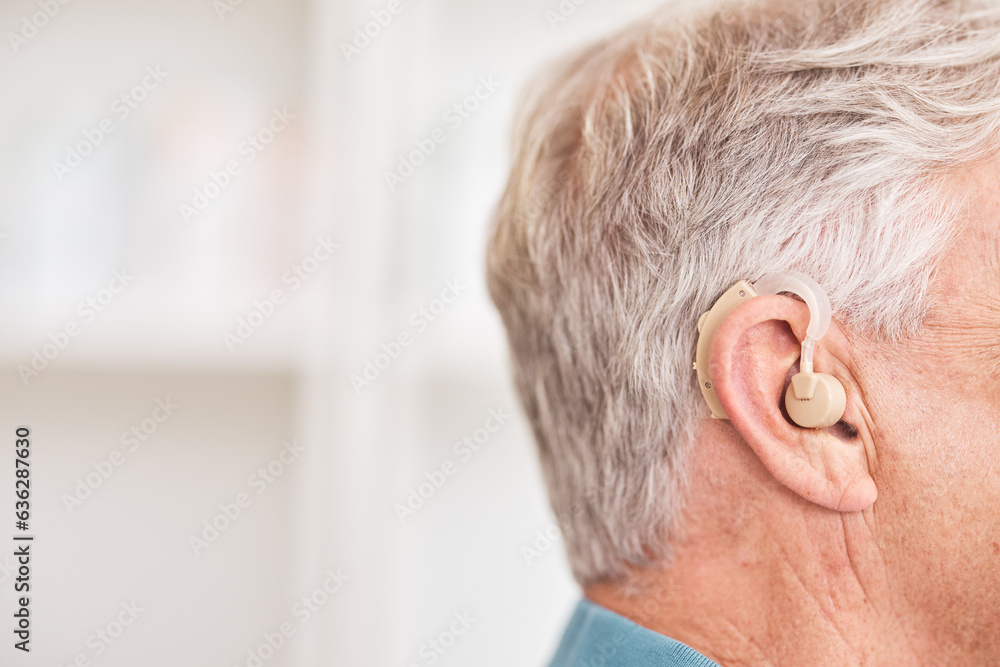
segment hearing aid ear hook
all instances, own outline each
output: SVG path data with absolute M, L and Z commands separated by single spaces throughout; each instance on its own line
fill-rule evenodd
M 800 372 L 794 375 L 785 395 L 785 406 L 789 416 L 799 426 L 810 428 L 826 428 L 838 422 L 846 407 L 846 393 L 841 383 L 831 375 L 813 372 L 813 360 L 816 342 L 827 332 L 831 319 L 831 306 L 822 288 L 813 280 L 804 274 L 796 271 L 786 271 L 765 276 L 752 285 L 746 280 L 739 281 L 723 294 L 710 310 L 702 315 L 698 324 L 699 337 L 694 368 L 698 374 L 699 385 L 715 419 L 729 419 L 714 392 L 708 373 L 712 340 L 718 327 L 728 314 L 745 300 L 763 294 L 795 293 L 804 300 L 810 310 L 810 320 L 805 337 L 801 344 Z

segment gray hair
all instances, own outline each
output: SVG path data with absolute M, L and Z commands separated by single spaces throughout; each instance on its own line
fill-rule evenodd
M 709 416 L 692 371 L 698 317 L 735 281 L 789 268 L 806 272 L 825 287 L 840 325 L 878 340 L 899 340 L 919 332 L 929 307 L 928 288 L 940 258 L 959 230 L 963 205 L 943 195 L 945 172 L 987 157 L 996 148 L 1000 117 L 1000 5 L 970 0 L 763 0 L 698 10 L 669 8 L 559 63 L 530 88 L 517 127 L 513 170 L 496 214 L 488 250 L 488 286 L 508 332 L 516 385 L 536 438 L 553 508 L 560 519 L 574 576 L 583 584 L 624 578 L 632 569 L 670 559 L 669 537 L 677 531 L 686 490 L 686 463 L 699 422 Z

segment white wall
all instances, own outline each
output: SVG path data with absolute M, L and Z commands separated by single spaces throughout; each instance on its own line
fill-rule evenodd
M 483 275 L 486 224 L 506 175 L 511 117 L 520 87 L 542 62 L 653 7 L 652 1 L 561 3 L 567 20 L 549 25 L 560 2 L 411 1 L 348 63 L 340 47 L 386 3 L 325 0 L 245 0 L 220 18 L 210 0 L 177 0 L 141 3 L 90 0 L 68 4 L 17 52 L 0 44 L 0 184 L 0 365 L 0 435 L 26 423 L 36 431 L 37 649 L 23 664 L 68 664 L 94 632 L 126 597 L 148 602 L 148 613 L 92 664 L 243 665 L 263 634 L 292 618 L 296 633 L 266 665 L 430 665 L 426 646 L 462 612 L 477 620 L 434 665 L 542 664 L 550 655 L 577 594 L 558 541 L 529 563 L 526 552 L 552 524 L 529 433 L 510 387 L 502 328 L 486 297 Z M 306 444 L 305 452 L 207 552 L 195 557 L 186 538 L 225 501 L 245 487 L 252 470 L 276 456 L 286 437 Z M 164 393 L 184 406 L 75 513 L 68 513 L 59 497 L 117 446 L 122 431 L 145 418 Z M 242 169 L 205 211 L 186 222 L 178 207 L 233 158 Z M 115 130 L 62 181 L 51 164 L 109 115 Z M 246 342 L 229 349 L 223 337 L 276 287 L 286 299 Z M 438 127 L 446 139 L 394 192 L 386 185 L 385 173 Z M 241 142 L 284 106 L 297 117 L 251 162 L 238 152 Z M 406 331 L 413 340 L 376 380 L 358 393 L 350 380 L 389 342 Z M 350 578 L 307 623 L 299 624 L 292 606 L 338 569 Z M 448 460 L 456 469 L 415 514 L 401 523 L 395 507 Z M 159 64 L 169 75 L 124 119 L 115 118 L 111 104 Z M 498 408 L 513 415 L 468 461 L 452 448 Z M 327 236 L 341 245 L 298 290 L 282 278 Z M 18 371 L 70 322 L 82 331 L 26 384 Z M 409 319 L 455 278 L 468 288 L 424 330 Z M 136 278 L 91 320 L 77 308 L 87 297 L 100 298 L 114 270 L 124 267 Z M 443 115 L 476 89 L 482 76 L 500 84 L 458 128 Z M 39 6 L 26 0 L 0 5 L 0 27 L 15 31 Z M 0 498 L 10 498 L 11 474 L 0 473 Z M 9 583 L 0 583 L 0 606 L 12 603 Z
M 14 429 L 21 424 L 31 427 L 34 556 L 32 565 L 34 632 L 32 653 L 24 659 L 4 641 L 2 664 L 69 665 L 82 653 L 96 665 L 231 665 L 274 620 L 275 612 L 293 604 L 290 563 L 294 544 L 287 516 L 294 514 L 295 486 L 303 470 L 297 461 L 266 487 L 247 479 L 281 453 L 282 441 L 292 437 L 290 378 L 279 374 L 214 375 L 50 370 L 26 391 L 19 379 L 6 374 L 0 378 L 0 404 L 4 405 L 2 427 L 8 443 L 2 483 L 5 514 L 13 516 L 11 472 Z M 196 556 L 188 538 L 203 536 L 203 521 L 214 521 L 219 504 L 231 505 L 238 493 L 247 493 L 253 503 Z M 11 529 L 4 531 L 0 573 L 5 639 L 10 640 L 14 607 Z M 121 604 L 135 602 L 143 611 L 109 647 L 95 634 L 117 619 Z M 164 418 L 138 446 L 121 436 L 155 415 Z M 156 412 L 158 399 L 170 410 Z M 286 659 L 272 664 L 297 664 Z

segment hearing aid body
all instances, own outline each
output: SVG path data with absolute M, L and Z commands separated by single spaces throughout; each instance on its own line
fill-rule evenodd
M 763 277 L 752 285 L 746 280 L 738 281 L 722 295 L 712 308 L 701 316 L 698 323 L 699 336 L 694 367 L 698 375 L 699 385 L 714 418 L 729 419 L 714 391 L 709 373 L 711 344 L 716 331 L 724 320 L 740 303 L 762 294 L 795 293 L 804 300 L 810 310 L 810 320 L 806 335 L 802 342 L 799 373 L 793 376 L 785 395 L 785 408 L 792 421 L 805 428 L 826 428 L 838 422 L 846 409 L 846 394 L 842 384 L 834 376 L 813 372 L 813 356 L 816 342 L 827 332 L 831 318 L 831 307 L 825 293 L 814 280 L 799 272 L 788 271 Z

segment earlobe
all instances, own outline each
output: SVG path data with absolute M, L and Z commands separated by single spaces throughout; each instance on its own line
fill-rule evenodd
M 789 370 L 799 360 L 802 339 L 809 323 L 809 311 L 804 303 L 785 296 L 762 295 L 742 303 L 727 316 L 717 329 L 711 347 L 710 373 L 715 392 L 733 427 L 754 452 L 771 475 L 786 487 L 809 501 L 830 509 L 845 512 L 859 511 L 871 506 L 877 495 L 864 448 L 859 442 L 846 442 L 827 430 L 801 428 L 786 419 L 781 409 Z M 832 374 L 835 357 L 823 348 L 820 369 Z M 848 366 L 841 362 L 836 368 L 843 371 Z

